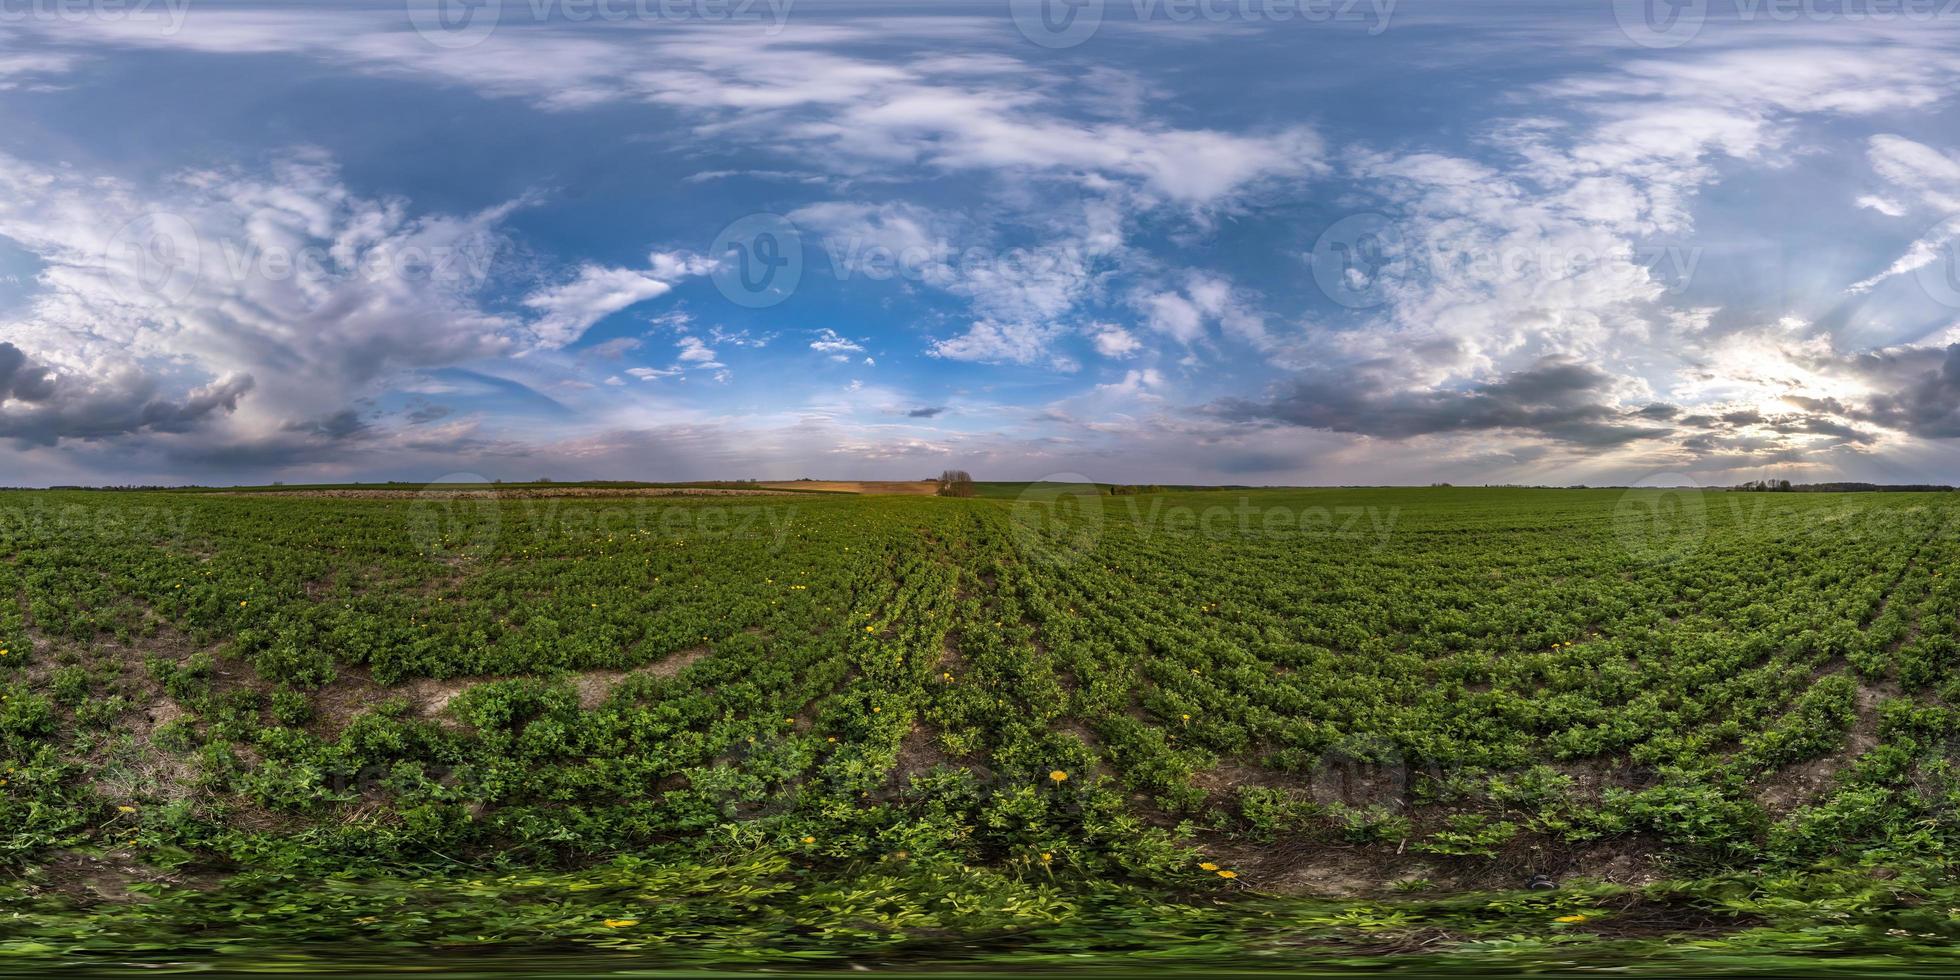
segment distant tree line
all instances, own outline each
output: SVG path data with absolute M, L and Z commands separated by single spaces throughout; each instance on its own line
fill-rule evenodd
M 937 492 L 938 496 L 957 497 L 974 497 L 976 492 L 973 478 L 967 471 L 950 469 L 942 472 L 937 481 L 938 487 Z
M 1807 484 L 1794 484 L 1787 480 L 1762 480 L 1750 482 L 1731 488 L 1732 492 L 1950 492 L 1955 488 L 1949 485 L 1917 484 L 1888 485 L 1858 482 L 1838 482 Z

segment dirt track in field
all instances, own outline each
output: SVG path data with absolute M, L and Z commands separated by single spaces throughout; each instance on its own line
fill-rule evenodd
M 782 481 L 763 483 L 759 486 L 776 490 L 807 490 L 860 494 L 907 495 L 936 495 L 939 485 L 934 481 Z
M 785 490 L 688 487 L 656 488 L 598 488 L 594 487 L 530 488 L 463 488 L 451 489 L 432 487 L 423 489 L 308 489 L 224 492 L 218 495 L 351 499 L 431 499 L 492 497 L 502 499 L 522 499 L 576 497 L 604 497 L 763 496 L 785 496 Z

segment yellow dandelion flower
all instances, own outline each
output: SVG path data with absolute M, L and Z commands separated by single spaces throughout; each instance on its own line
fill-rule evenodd
M 1049 773 L 1049 778 L 1053 781 L 1058 783 L 1066 781 L 1069 777 L 1067 772 L 1060 770 L 1054 770 Z
M 1208 862 L 1204 862 L 1199 865 L 1200 869 L 1207 872 L 1215 872 L 1219 870 L 1219 866 L 1214 863 Z
M 1587 921 L 1588 916 L 1581 914 L 1573 914 L 1557 917 L 1554 921 L 1560 923 L 1578 923 Z
M 806 836 L 802 838 L 802 843 L 807 844 L 812 844 L 816 843 L 816 838 L 813 836 Z
M 609 928 L 622 928 L 637 925 L 639 920 L 636 919 L 624 918 L 617 919 L 611 918 L 603 920 L 603 924 Z
M 1227 879 L 1235 879 L 1237 876 L 1237 872 L 1230 870 L 1221 870 L 1216 873 L 1220 878 Z
M 127 814 L 132 814 L 137 812 L 137 808 L 129 805 L 119 805 L 117 808 L 119 812 Z

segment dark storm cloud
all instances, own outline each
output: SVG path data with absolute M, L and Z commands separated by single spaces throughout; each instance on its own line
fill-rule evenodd
M 1790 416 L 1779 416 L 1771 420 L 1768 426 L 1771 430 L 1781 433 L 1796 433 L 1820 435 L 1831 437 L 1842 443 L 1871 444 L 1877 440 L 1877 435 L 1831 418 L 1814 415 L 1794 415 Z
M 519 443 L 484 438 L 470 431 L 431 434 L 427 429 L 389 430 L 370 425 L 350 409 L 312 422 L 286 425 L 272 435 L 217 443 L 180 443 L 169 446 L 165 456 L 172 469 L 229 474 L 271 474 L 286 468 L 319 464 L 340 464 L 383 457 L 417 461 L 417 465 L 453 466 L 455 459 L 466 457 L 477 463 L 488 457 L 520 457 L 532 454 L 533 448 Z
M 945 412 L 947 408 L 943 407 L 924 407 L 913 409 L 907 412 L 907 417 L 914 418 L 933 418 L 938 416 Z
M 1566 443 L 1601 448 L 1672 434 L 1672 428 L 1654 426 L 1656 405 L 1631 413 L 1603 403 L 1616 379 L 1595 367 L 1568 360 L 1547 358 L 1531 368 L 1465 389 L 1396 390 L 1378 363 L 1359 371 L 1315 370 L 1278 387 L 1268 401 L 1229 399 L 1212 404 L 1211 413 L 1237 421 L 1269 421 L 1331 431 L 1395 438 L 1444 433 L 1507 430 L 1534 432 Z
M 321 419 L 287 424 L 285 430 L 319 436 L 332 441 L 346 440 L 365 434 L 370 427 L 354 409 L 345 409 Z
M 12 344 L 0 343 L 0 404 L 11 398 L 25 402 L 40 402 L 52 396 L 56 375 L 47 368 L 31 364 L 24 352 Z
M 0 437 L 32 445 L 53 446 L 65 439 L 91 441 L 142 432 L 159 433 L 186 433 L 218 415 L 235 412 L 239 399 L 254 387 L 251 375 L 232 375 L 192 390 L 180 401 L 158 396 L 156 379 L 133 365 L 114 367 L 93 378 L 65 375 L 39 363 L 13 344 L 0 343 Z
M 1960 343 L 1941 349 L 1911 348 L 1877 352 L 1855 358 L 1852 365 L 1865 373 L 1881 391 L 1871 397 L 1863 409 L 1850 412 L 1854 418 L 1926 438 L 1960 438 Z
M 449 406 L 432 402 L 418 401 L 412 405 L 404 415 L 404 419 L 411 425 L 422 425 L 441 420 L 451 415 L 454 410 Z

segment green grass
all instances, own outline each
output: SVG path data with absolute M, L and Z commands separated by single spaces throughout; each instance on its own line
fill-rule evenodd
M 0 869 L 27 915 L 0 920 L 0 957 L 290 955 L 345 941 L 377 949 L 598 947 L 702 966 L 878 957 L 1039 965 L 1068 948 L 1199 966 L 1308 948 L 1359 958 L 1444 955 L 1435 968 L 1637 956 L 1669 935 L 1693 935 L 1710 968 L 1826 950 L 1911 960 L 1960 935 L 1954 880 L 1960 725 L 1952 495 L 1468 489 L 1218 490 L 1111 496 L 1058 485 L 981 484 L 981 499 L 884 497 L 351 499 L 146 492 L 0 492 Z M 1557 892 L 1516 892 L 1533 873 L 1560 879 Z

